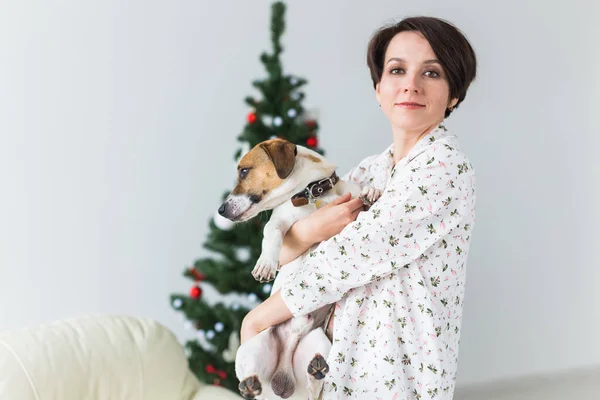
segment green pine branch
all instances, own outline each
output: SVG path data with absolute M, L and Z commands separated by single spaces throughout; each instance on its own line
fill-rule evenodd
M 285 18 L 286 6 L 282 1 L 276 1 L 271 8 L 270 30 L 271 49 L 261 53 L 259 58 L 267 74 L 266 78 L 253 80 L 250 85 L 256 89 L 260 97 L 246 96 L 244 100 L 249 108 L 246 122 L 237 137 L 238 142 L 246 142 L 251 147 L 274 137 L 281 137 L 299 145 L 310 147 L 321 155 L 325 153 L 318 145 L 314 145 L 319 129 L 318 121 L 308 119 L 303 103 L 306 96 L 302 89 L 308 80 L 284 72 L 281 60 L 283 49 L 281 39 L 285 30 Z M 202 246 L 211 254 L 193 261 L 193 267 L 198 273 L 193 273 L 188 267 L 182 273 L 195 283 L 199 274 L 203 274 L 203 282 L 210 284 L 223 294 L 232 293 L 255 295 L 258 300 L 265 300 L 269 295 L 270 284 L 259 283 L 250 274 L 260 255 L 264 227 L 271 215 L 271 211 L 265 212 L 248 222 L 235 224 L 231 229 L 220 229 L 211 218 L 209 222 L 209 232 Z M 228 349 L 231 334 L 239 332 L 242 320 L 250 310 L 242 305 L 230 307 L 222 303 L 210 304 L 203 298 L 193 299 L 183 294 L 172 294 L 171 299 L 173 307 L 187 318 L 195 328 L 210 333 L 210 338 L 206 339 L 210 346 L 206 348 L 197 340 L 186 343 L 190 368 L 201 381 L 210 384 L 216 382 L 233 391 L 237 391 L 237 381 L 234 370 L 234 363 L 225 361 L 222 353 Z M 206 371 L 209 366 L 227 375 L 225 379 L 216 376 L 214 372 Z M 234 151 L 234 160 L 239 159 L 242 149 Z M 221 201 L 230 193 L 222 194 Z

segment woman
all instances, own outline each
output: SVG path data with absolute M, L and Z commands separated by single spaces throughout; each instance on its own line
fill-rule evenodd
M 465 282 L 466 263 L 475 216 L 475 175 L 469 160 L 459 149 L 457 137 L 448 133 L 442 123 L 464 99 L 468 88 L 476 74 L 476 57 L 470 44 L 460 31 L 445 21 L 429 17 L 413 17 L 379 30 L 369 44 L 367 59 L 377 99 L 392 128 L 393 142 L 383 153 L 365 159 L 345 177 L 358 183 L 384 189 L 381 197 L 367 212 L 360 212 L 360 200 L 346 197 L 297 222 L 286 236 L 280 262 L 284 265 L 320 241 L 318 247 L 305 258 L 303 268 L 266 301 L 248 314 L 242 325 L 242 342 L 266 328 L 296 316 L 306 314 L 327 304 L 336 303 L 335 314 L 328 328 L 333 345 L 328 361 L 330 370 L 325 379 L 323 399 L 358 398 L 362 399 L 453 398 Z

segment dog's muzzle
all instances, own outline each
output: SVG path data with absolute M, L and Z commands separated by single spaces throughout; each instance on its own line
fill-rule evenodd
M 244 221 L 252 217 L 254 213 L 248 214 L 248 211 L 256 204 L 260 201 L 260 197 L 255 195 L 229 195 L 217 211 L 223 217 L 235 222 Z

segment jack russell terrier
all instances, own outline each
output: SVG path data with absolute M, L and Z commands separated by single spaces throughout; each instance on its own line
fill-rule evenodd
M 339 179 L 335 172 L 336 166 L 327 162 L 319 153 L 278 138 L 261 142 L 244 155 L 238 165 L 238 183 L 217 211 L 223 216 L 235 222 L 247 221 L 263 211 L 273 209 L 272 215 L 263 230 L 262 252 L 251 274 L 260 282 L 268 282 L 276 277 L 271 294 L 279 290 L 284 281 L 302 266 L 302 255 L 279 269 L 279 256 L 284 236 L 296 221 L 350 191 L 353 197 L 359 196 L 366 207 L 371 205 L 381 196 L 381 191 L 366 187 L 362 192 L 359 186 Z M 318 399 L 322 389 L 322 381 L 329 368 L 325 360 L 332 345 L 324 330 L 333 310 L 333 305 L 329 305 L 302 317 L 296 317 L 263 331 L 241 345 L 237 352 L 235 368 L 241 394 L 248 399 L 260 399 L 289 398 L 294 394 L 297 399 Z

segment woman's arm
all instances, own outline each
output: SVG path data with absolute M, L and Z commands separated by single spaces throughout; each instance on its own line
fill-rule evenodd
M 351 193 L 346 193 L 318 210 L 310 215 L 297 221 L 288 231 L 284 238 L 280 253 L 279 262 L 280 266 L 289 263 L 304 253 L 315 244 L 328 239 L 342 231 L 345 226 L 356 219 L 358 215 L 363 209 L 363 202 L 358 198 L 351 199 Z
M 283 301 L 279 290 L 277 291 L 262 303 L 247 314 L 244 318 L 242 324 L 240 336 L 240 342 L 242 343 L 269 327 L 276 325 L 291 318 L 292 314 Z
M 308 234 L 310 230 L 307 226 L 311 222 L 304 217 L 293 224 L 284 237 L 279 258 L 279 265 L 282 266 L 294 260 L 308 250 L 311 246 L 315 244 L 314 237 Z

